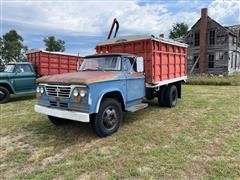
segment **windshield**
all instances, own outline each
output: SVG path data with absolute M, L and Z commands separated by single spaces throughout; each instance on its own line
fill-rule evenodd
M 99 57 L 85 58 L 83 64 L 81 66 L 80 71 L 91 70 L 95 70 L 95 71 L 99 70 L 106 71 L 120 71 L 121 69 L 121 57 L 119 56 L 106 56 L 104 57 Z
M 13 72 L 13 71 L 15 67 L 15 65 L 13 64 L 9 65 L 6 65 L 4 71 L 4 72 L 8 72 L 9 73 Z

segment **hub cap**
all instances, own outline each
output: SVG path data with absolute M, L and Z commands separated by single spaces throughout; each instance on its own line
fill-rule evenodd
M 117 124 L 117 115 L 116 111 L 113 106 L 108 106 L 103 113 L 102 120 L 103 118 L 103 124 L 105 128 L 110 129 L 108 130 L 114 129 Z

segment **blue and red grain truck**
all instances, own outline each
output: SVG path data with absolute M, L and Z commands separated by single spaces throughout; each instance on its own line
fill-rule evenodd
M 133 112 L 147 107 L 147 104 L 142 103 L 144 98 L 150 99 L 157 98 L 160 106 L 174 107 L 181 96 L 181 83 L 186 80 L 186 51 L 187 45 L 185 44 L 161 38 L 157 38 L 152 36 L 122 36 L 109 39 L 107 41 L 100 43 L 96 46 L 96 54 L 85 57 L 79 72 L 68 73 L 42 77 L 38 79 L 37 95 L 38 99 L 35 107 L 35 111 L 47 115 L 50 121 L 57 125 L 65 124 L 71 120 L 90 123 L 94 131 L 98 136 L 103 137 L 110 135 L 117 131 L 122 122 L 123 116 L 123 111 L 128 111 Z

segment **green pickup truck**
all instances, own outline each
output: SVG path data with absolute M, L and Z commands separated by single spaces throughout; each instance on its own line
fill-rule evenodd
M 6 65 L 4 71 L 0 72 L 0 104 L 8 102 L 10 98 L 10 94 L 19 95 L 30 93 L 34 93 L 36 88 L 36 74 L 32 64 L 28 62 L 13 62 L 15 63 L 10 63 Z

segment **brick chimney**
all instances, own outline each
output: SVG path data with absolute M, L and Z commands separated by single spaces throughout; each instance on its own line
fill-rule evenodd
M 199 71 L 200 73 L 204 73 L 206 72 L 207 64 L 207 26 L 208 12 L 207 8 L 203 8 L 202 10 L 201 8 L 201 12 L 200 29 L 200 52 L 199 67 Z

